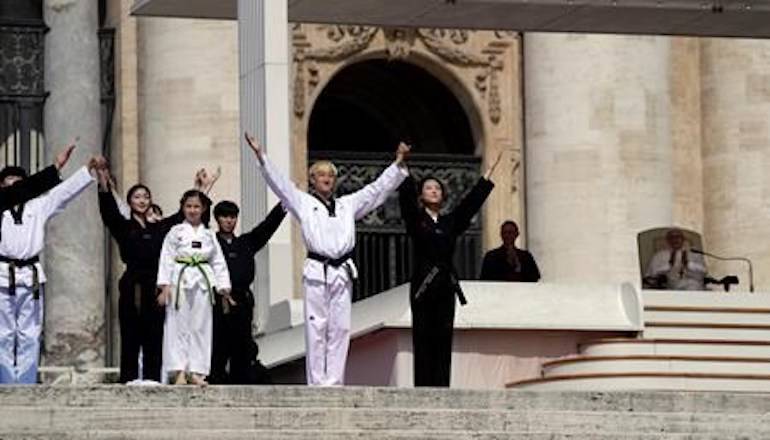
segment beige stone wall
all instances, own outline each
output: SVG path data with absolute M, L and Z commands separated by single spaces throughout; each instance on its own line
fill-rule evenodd
M 225 198 L 240 201 L 240 175 L 237 56 L 237 42 L 236 23 L 227 21 L 143 18 L 138 22 L 138 109 L 140 156 L 140 179 L 151 187 L 155 200 L 167 211 L 177 210 L 179 198 L 184 191 L 192 187 L 192 181 L 195 170 L 204 166 L 212 170 L 221 167 L 222 176 L 211 195 L 214 201 Z
M 764 40 L 704 39 L 701 43 L 702 92 L 703 176 L 705 219 L 704 229 L 706 249 L 718 254 L 729 256 L 747 256 L 752 258 L 756 267 L 755 282 L 758 290 L 770 290 L 770 241 L 770 224 L 767 220 L 770 203 L 770 182 L 768 171 L 770 163 L 770 123 L 767 118 L 770 113 L 770 43 Z M 707 260 L 714 275 L 721 276 L 727 273 L 738 274 L 743 281 L 740 289 L 748 288 L 746 267 L 738 263 L 721 263 Z
M 671 39 L 659 37 L 559 34 L 525 34 L 525 69 L 527 200 L 530 246 L 540 264 L 545 280 L 563 282 L 639 282 L 639 268 L 636 247 L 636 234 L 643 229 L 671 223 L 673 212 L 672 142 L 670 94 Z

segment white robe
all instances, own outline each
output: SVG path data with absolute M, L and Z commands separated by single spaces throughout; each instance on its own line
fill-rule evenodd
M 231 289 L 230 278 L 225 259 L 214 232 L 201 225 L 195 227 L 185 222 L 173 227 L 165 237 L 161 252 L 157 282 L 157 286 L 170 285 L 172 297 L 166 306 L 166 314 L 163 339 L 163 372 L 180 371 L 196 373 L 204 376 L 208 375 L 210 369 L 212 337 L 212 315 L 213 311 L 210 294 L 206 282 L 208 278 L 212 289 Z M 205 273 L 205 277 L 197 267 L 188 267 L 175 261 L 180 257 L 184 258 L 191 257 L 201 258 L 209 262 L 200 266 Z
M 665 275 L 666 281 L 666 288 L 669 290 L 704 290 L 705 286 L 704 281 L 707 271 L 704 260 L 702 255 L 681 249 L 675 252 L 672 265 L 672 249 L 664 249 L 659 251 L 653 256 L 648 264 L 645 276 L 655 278 Z M 687 263 L 683 266 L 683 252 L 686 252 L 687 258 Z
M 306 356 L 306 372 L 308 385 L 343 385 L 345 369 L 350 337 L 352 275 L 357 271 L 352 259 L 337 268 L 306 258 L 303 269 L 303 281 L 305 292 L 304 312 L 305 316 Z M 304 241 L 308 251 L 335 259 L 341 258 L 352 251 L 355 246 L 355 221 L 361 219 L 384 203 L 390 195 L 408 175 L 406 168 L 392 164 L 373 182 L 355 192 L 335 199 L 335 216 L 331 216 L 323 203 L 308 193 L 299 189 L 285 176 L 276 169 L 265 156 L 261 171 L 268 185 L 300 224 Z
M 33 271 L 29 266 L 15 269 L 16 292 L 13 296 L 9 294 L 9 268 L 7 263 L 0 262 L 0 383 L 36 383 L 40 349 L 40 338 L 43 322 L 43 291 L 42 284 L 47 280 L 41 263 L 35 264 L 41 286 L 40 299 L 34 300 L 33 294 Z M 94 180 L 85 166 L 45 194 L 26 203 L 21 218 L 21 224 L 16 224 L 10 211 L 2 211 L 2 238 L 0 242 L 0 255 L 17 260 L 25 260 L 39 255 L 43 250 L 45 239 L 45 230 L 47 222 L 62 211 L 70 201 L 83 192 Z

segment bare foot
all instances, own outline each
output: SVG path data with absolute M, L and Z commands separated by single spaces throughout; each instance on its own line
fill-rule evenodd
M 191 374 L 190 383 L 191 383 L 195 385 L 203 386 L 207 386 L 208 384 L 209 383 L 204 380 L 204 376 L 194 373 Z
M 175 385 L 186 385 L 187 383 L 186 376 L 184 372 L 185 371 L 178 371 L 176 375 L 174 382 Z

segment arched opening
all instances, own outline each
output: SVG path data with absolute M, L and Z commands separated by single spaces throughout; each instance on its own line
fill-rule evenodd
M 308 127 L 309 160 L 330 159 L 336 163 L 340 172 L 338 194 L 347 194 L 372 181 L 393 159 L 396 146 L 402 140 L 412 145 L 414 150 L 409 163 L 410 171 L 417 179 L 428 173 L 439 177 L 448 188 L 446 208 L 451 209 L 476 181 L 479 174 L 480 158 L 473 155 L 476 143 L 468 116 L 454 92 L 441 81 L 419 66 L 401 61 L 371 59 L 346 66 L 334 76 L 320 93 L 311 112 Z M 355 286 L 354 300 L 362 299 L 408 281 L 411 269 L 411 246 L 402 224 L 395 194 L 384 206 L 357 223 L 356 261 L 361 276 Z M 480 222 L 477 218 L 472 228 L 458 241 L 456 261 L 460 277 L 466 279 L 477 278 L 481 248 Z
M 400 140 L 413 144 L 416 153 L 473 155 L 474 142 L 470 124 L 467 115 L 453 92 L 428 72 L 418 66 L 406 62 L 375 59 L 352 64 L 337 73 L 319 95 L 310 117 L 308 133 L 308 146 L 310 151 L 345 151 L 392 152 Z

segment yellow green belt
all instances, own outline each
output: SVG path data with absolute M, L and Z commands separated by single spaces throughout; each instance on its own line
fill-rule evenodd
M 192 255 L 194 256 L 182 257 L 176 257 L 175 262 L 184 266 L 180 271 L 178 276 L 176 288 L 175 307 L 178 311 L 179 308 L 180 288 L 183 275 L 188 268 L 197 268 L 203 277 L 208 291 L 210 300 L 213 306 L 215 304 L 214 291 L 208 276 L 206 272 L 203 268 L 204 265 L 208 265 L 208 260 L 198 255 Z

